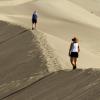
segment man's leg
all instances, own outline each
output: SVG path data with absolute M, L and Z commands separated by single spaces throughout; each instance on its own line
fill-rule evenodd
M 75 68 L 77 68 L 77 63 L 78 53 L 76 53 L 76 57 L 74 59 L 75 64 Z
M 74 57 L 72 57 L 71 56 L 70 61 L 73 67 L 74 70 L 75 68 Z
M 76 69 L 77 65 L 77 58 L 75 56 L 74 61 L 74 65 L 73 69 Z
M 35 30 L 36 28 L 36 22 L 35 24 Z

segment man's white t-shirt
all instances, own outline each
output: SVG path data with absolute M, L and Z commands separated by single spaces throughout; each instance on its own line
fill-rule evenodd
M 72 43 L 72 47 L 71 52 L 78 52 L 78 45 L 79 47 L 78 43 Z

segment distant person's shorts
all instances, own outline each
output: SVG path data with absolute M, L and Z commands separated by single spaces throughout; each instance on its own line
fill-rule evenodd
M 36 19 L 32 19 L 32 22 L 33 24 L 38 22 L 37 21 Z
M 71 55 L 69 56 L 78 58 L 79 54 L 78 56 L 78 52 L 71 52 Z

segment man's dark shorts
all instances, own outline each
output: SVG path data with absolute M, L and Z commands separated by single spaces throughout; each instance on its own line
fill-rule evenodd
M 71 55 L 69 56 L 78 58 L 79 54 L 78 56 L 78 52 L 71 52 Z
M 37 19 L 32 19 L 32 23 L 35 24 L 33 23 L 37 23 Z

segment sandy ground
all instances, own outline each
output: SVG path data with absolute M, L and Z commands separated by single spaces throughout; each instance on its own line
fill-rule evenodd
M 78 68 L 86 69 L 87 68 L 92 68 L 92 69 L 100 67 L 100 45 L 99 47 L 100 40 L 100 36 L 99 31 L 100 33 L 99 1 L 97 0 L 96 2 L 89 0 L 87 2 L 80 0 L 18 0 L 20 1 L 14 0 L 1 0 L 0 3 L 0 61 L 0 100 L 5 97 L 5 100 L 48 100 L 52 98 L 52 100 L 91 100 L 100 100 L 99 89 L 99 75 L 100 77 L 99 71 L 95 71 L 90 69 L 88 70 L 80 70 L 72 72 L 73 71 L 57 71 L 60 70 L 71 70 L 72 68 L 68 55 L 68 51 L 71 39 L 74 35 L 78 37 L 81 50 L 78 61 Z M 31 15 L 36 8 L 38 10 L 39 16 L 37 30 L 31 31 Z M 48 76 L 42 80 L 38 80 L 50 73 L 54 73 Z M 34 83 L 37 79 L 39 82 Z M 76 88 L 79 86 L 81 88 Z M 74 77 L 75 75 L 75 79 L 73 79 Z M 76 90 L 76 92 L 72 91 Z M 87 5 L 90 4 L 90 6 Z
M 100 9 L 99 11 L 100 7 L 100 1 L 98 0 L 95 1 L 91 0 L 87 0 L 86 2 L 82 0 L 68 0 L 70 1 L 77 4 L 87 10 L 93 14 L 98 15 L 96 16 L 100 16 Z
M 81 71 L 83 70 L 69 71 L 60 71 L 56 73 L 52 73 L 52 74 L 46 77 L 32 85 L 28 87 L 26 88 L 28 89 L 24 89 L 19 92 L 7 97 L 8 98 L 2 100 L 52 100 L 84 100 L 99 100 L 100 98 L 100 71 L 99 71 L 88 69 L 89 70 Z

